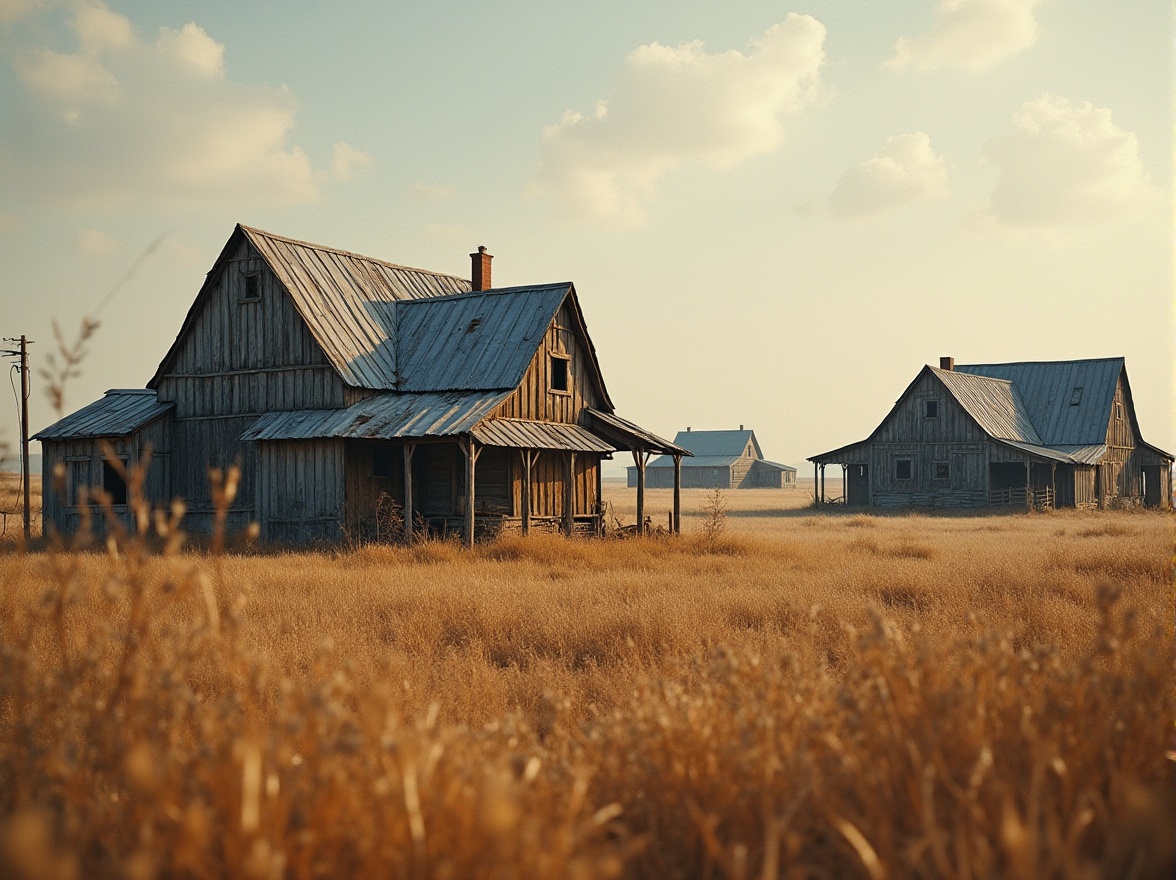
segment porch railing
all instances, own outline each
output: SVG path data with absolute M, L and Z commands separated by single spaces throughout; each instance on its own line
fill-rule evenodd
M 989 505 L 998 506 L 1017 506 L 1038 509 L 1053 509 L 1055 500 L 1053 488 L 1049 487 L 1034 489 L 1029 489 L 1025 487 L 1014 487 L 1002 489 L 990 490 L 988 498 Z

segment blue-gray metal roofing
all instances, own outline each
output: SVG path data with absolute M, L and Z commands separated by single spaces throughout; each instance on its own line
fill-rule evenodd
M 416 394 L 387 393 L 368 398 L 344 409 L 284 411 L 266 413 L 241 435 L 241 439 L 259 441 L 339 438 L 350 439 L 382 439 L 440 437 L 468 434 L 504 400 L 511 392 L 490 392 L 468 393 L 451 392 Z
M 692 452 L 696 457 L 711 456 L 729 456 L 740 457 L 754 437 L 753 430 L 733 430 L 679 431 L 674 438 L 675 444 Z M 698 463 L 694 461 L 692 466 Z
M 274 235 L 257 229 L 241 226 L 241 230 L 280 280 L 327 357 L 346 382 L 354 386 L 385 390 L 394 389 L 397 375 L 396 317 L 393 303 L 467 292 L 471 287 L 468 279 L 404 267 L 348 252 Z
M 986 433 L 995 438 L 1015 441 L 1040 446 L 1044 444 L 1015 385 L 1007 380 L 966 373 L 931 368 L 932 372 L 942 381 L 952 395 Z
M 32 439 L 43 440 L 61 440 L 126 436 L 173 409 L 174 403 L 159 401 L 155 391 L 147 389 L 113 389 L 106 392 L 104 397 L 63 418 L 35 434 Z
M 617 448 L 599 438 L 586 429 L 577 425 L 514 419 L 490 418 L 478 424 L 471 432 L 474 438 L 485 445 L 501 447 L 596 453 L 611 453 Z
M 756 462 L 757 465 L 766 466 L 779 470 L 793 472 L 797 472 L 796 468 L 788 465 L 763 459 L 761 459 Z
M 1044 445 L 1094 446 L 1105 443 L 1117 381 L 1124 370 L 1124 358 L 1113 358 L 1052 362 L 1028 362 L 955 366 L 957 372 L 979 375 L 1010 381 L 1014 384 Z M 1083 389 L 1078 404 L 1071 403 L 1076 388 Z
M 683 463 L 683 467 L 730 467 L 740 460 L 741 455 L 702 455 L 694 454 L 689 461 Z M 673 467 L 674 463 L 673 456 L 663 455 L 652 460 L 647 464 L 647 468 Z
M 569 283 L 499 289 L 396 304 L 399 390 L 410 392 L 517 388 L 549 327 L 572 287 Z

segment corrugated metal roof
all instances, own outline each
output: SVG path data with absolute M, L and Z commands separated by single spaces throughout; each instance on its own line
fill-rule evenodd
M 588 407 L 584 411 L 584 415 L 589 421 L 589 428 L 607 436 L 614 433 L 617 437 L 623 438 L 624 442 L 615 448 L 632 448 L 643 449 L 648 452 L 671 454 L 677 453 L 686 456 L 694 456 L 689 450 L 678 446 L 617 415 Z
M 1114 358 L 1049 362 L 1026 362 L 1002 364 L 957 365 L 954 371 L 1003 379 L 1014 383 L 1043 444 L 1051 446 L 1064 445 L 1090 446 L 1105 443 L 1117 381 L 1124 368 L 1124 358 Z
M 677 432 L 673 442 L 683 448 L 690 450 L 696 457 L 709 456 L 741 456 L 749 443 L 755 438 L 753 430 L 693 430 Z M 698 463 L 692 462 L 692 466 Z
M 976 421 L 984 431 L 994 438 L 1011 440 L 1042 446 L 1042 441 L 1015 386 L 1010 381 L 965 373 L 941 370 L 931 367 L 931 371 L 939 378 L 958 402 Z
M 1108 447 L 1104 444 L 1086 446 L 1060 445 L 1052 447 L 1067 454 L 1070 459 L 1076 463 L 1090 465 L 1097 464 L 1106 455 Z
M 366 399 L 344 409 L 287 411 L 266 413 L 241 435 L 241 439 L 258 441 L 337 438 L 354 439 L 384 439 L 450 436 L 468 433 L 508 396 L 510 392 L 450 393 L 423 394 L 384 394 Z
M 785 471 L 796 472 L 796 468 L 788 465 L 763 459 L 760 459 L 756 464 L 769 466 L 776 469 Z
M 1075 463 L 1074 459 L 1068 454 L 1059 450 L 1045 446 L 998 438 L 998 442 L 1042 458 L 1061 463 Z
M 274 235 L 255 228 L 239 227 L 288 290 L 298 310 L 331 363 L 349 385 L 377 389 L 394 389 L 397 375 L 395 309 L 389 304 L 470 291 L 469 279 L 400 266 L 361 255 Z
M 403 303 L 396 306 L 400 390 L 409 392 L 517 388 L 546 332 L 572 286 L 566 283 L 509 288 Z
M 113 389 L 107 391 L 104 397 L 65 417 L 37 433 L 31 439 L 44 440 L 59 440 L 126 436 L 174 408 L 174 403 L 159 401 L 155 391 L 148 389 Z
M 717 455 L 711 456 L 694 454 L 689 461 L 684 463 L 683 467 L 730 467 L 740 460 L 741 456 L 725 456 Z M 662 455 L 652 460 L 647 464 L 647 468 L 673 467 L 674 463 L 673 457 L 669 455 Z
M 481 423 L 471 431 L 476 440 L 488 446 L 601 453 L 611 453 L 616 449 L 613 445 L 602 440 L 581 426 L 562 423 L 549 423 L 526 420 L 490 418 Z

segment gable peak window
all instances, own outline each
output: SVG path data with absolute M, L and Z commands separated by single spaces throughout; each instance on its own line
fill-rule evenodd
M 550 388 L 552 392 L 566 393 L 570 392 L 569 381 L 569 368 L 570 360 L 567 356 L 552 354 L 550 360 Z
M 1071 394 L 1070 403 L 1071 406 L 1077 406 L 1081 404 L 1083 393 L 1083 386 L 1075 386 Z
M 924 415 L 926 419 L 938 419 L 938 405 L 939 401 L 935 399 L 924 400 Z
M 261 295 L 260 272 L 253 271 L 244 273 L 242 277 L 242 292 L 241 299 L 244 301 L 260 301 Z

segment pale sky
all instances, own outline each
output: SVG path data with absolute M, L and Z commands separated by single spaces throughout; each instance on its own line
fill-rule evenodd
M 803 458 L 866 437 L 922 366 L 951 354 L 959 363 L 1125 356 L 1145 439 L 1173 451 L 1172 10 L 1169 0 L 813 0 L 807 3 L 701 0 L 633 2 L 353 3 L 0 0 L 0 336 L 30 335 L 36 366 L 53 349 L 52 319 L 72 334 L 155 240 L 163 240 L 102 309 L 83 375 L 68 387 L 67 410 L 79 408 L 113 387 L 143 387 L 171 343 L 206 273 L 236 222 L 413 266 L 463 275 L 478 244 L 493 252 L 496 286 L 573 280 L 618 413 L 666 437 L 681 429 L 755 428 L 767 457 L 808 470 Z M 39 381 L 34 381 L 33 430 L 55 419 Z M 0 407 L 0 438 L 14 444 L 19 428 L 12 401 Z

